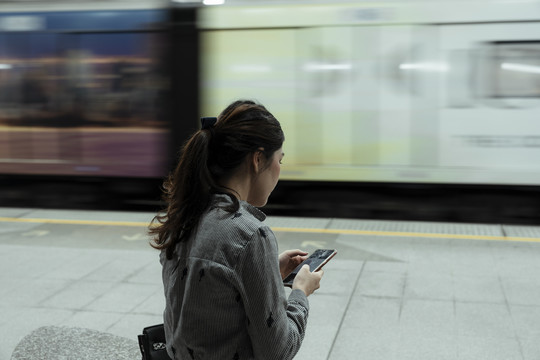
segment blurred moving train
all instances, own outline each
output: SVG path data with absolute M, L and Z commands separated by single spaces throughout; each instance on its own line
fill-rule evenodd
M 281 181 L 272 198 L 276 211 L 296 210 L 300 215 L 315 215 L 436 220 L 540 222 L 540 1 L 390 1 L 368 2 L 249 1 L 229 0 L 224 5 L 211 6 L 199 1 L 152 1 L 44 2 L 6 2 L 0 5 L 0 179 L 5 203 L 23 201 L 66 204 L 53 193 L 73 188 L 72 197 L 112 206 L 123 193 L 122 201 L 155 200 L 159 182 L 174 163 L 177 149 L 189 133 L 198 128 L 198 117 L 215 115 L 235 98 L 253 98 L 263 103 L 278 117 L 286 133 Z

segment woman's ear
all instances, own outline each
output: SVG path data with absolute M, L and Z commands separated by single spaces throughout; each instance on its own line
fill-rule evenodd
M 251 164 L 253 167 L 253 171 L 257 174 L 261 171 L 263 163 L 262 153 L 260 150 L 256 150 L 251 156 Z
M 263 148 L 258 149 L 260 150 L 255 151 L 252 155 L 251 160 L 252 158 L 252 164 L 255 174 L 257 174 L 262 170 L 264 163 Z

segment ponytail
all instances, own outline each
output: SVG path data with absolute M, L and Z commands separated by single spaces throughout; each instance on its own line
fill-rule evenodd
M 219 115 L 217 123 L 208 123 L 208 118 L 202 118 L 203 128 L 192 135 L 181 149 L 179 162 L 173 173 L 168 176 L 163 185 L 163 197 L 167 204 L 167 210 L 155 216 L 148 232 L 153 236 L 151 246 L 160 250 L 166 250 L 166 257 L 171 260 L 177 243 L 188 239 L 199 223 L 201 216 L 211 204 L 213 194 L 218 193 L 229 195 L 233 204 L 224 209 L 231 212 L 239 210 L 239 202 L 230 189 L 220 185 L 219 181 L 230 175 L 245 158 L 249 154 L 262 148 L 267 159 L 282 146 L 284 136 L 279 123 L 263 106 L 247 100 L 233 102 Z

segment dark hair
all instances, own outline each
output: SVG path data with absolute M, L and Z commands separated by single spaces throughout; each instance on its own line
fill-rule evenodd
M 166 257 L 171 259 L 177 243 L 187 239 L 198 226 L 200 218 L 210 204 L 212 194 L 220 193 L 228 195 L 234 203 L 226 210 L 233 212 L 238 210 L 239 206 L 238 200 L 231 190 L 222 185 L 222 181 L 227 179 L 242 163 L 248 155 L 261 150 L 266 160 L 270 159 L 275 151 L 282 147 L 284 135 L 279 123 L 273 115 L 262 105 L 250 100 L 238 100 L 229 105 L 219 116 L 215 125 L 195 132 L 182 147 L 177 167 L 168 177 L 163 184 L 164 198 L 167 204 L 166 210 L 155 216 L 148 232 L 154 236 L 151 245 L 157 249 L 166 249 Z

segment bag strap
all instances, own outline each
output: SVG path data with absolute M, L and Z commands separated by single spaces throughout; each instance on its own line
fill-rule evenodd
M 140 351 L 142 356 L 142 360 L 150 360 L 149 355 L 150 357 L 149 342 L 147 334 L 143 333 L 144 334 L 138 335 L 138 340 Z

